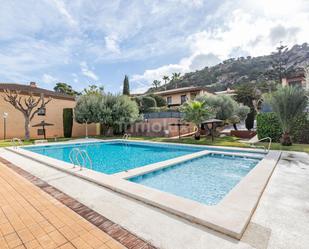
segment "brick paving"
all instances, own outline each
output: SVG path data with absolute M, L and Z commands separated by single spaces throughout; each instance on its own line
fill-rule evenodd
M 65 249 L 74 248 L 119 249 L 124 248 L 137 249 L 155 249 L 150 245 L 121 227 L 60 191 L 45 182 L 16 166 L 1 158 L 0 169 L 0 248 L 58 248 Z

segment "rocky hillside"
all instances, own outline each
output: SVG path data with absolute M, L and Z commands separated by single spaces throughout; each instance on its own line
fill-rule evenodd
M 281 55 L 277 52 L 270 55 L 255 57 L 246 57 L 232 58 L 212 67 L 205 67 L 204 69 L 194 72 L 187 73 L 179 79 L 170 81 L 167 85 L 166 88 L 170 89 L 188 86 L 204 86 L 213 91 L 225 90 L 227 87 L 234 88 L 238 85 L 253 83 L 253 84 L 264 83 L 279 81 L 279 67 L 281 70 L 282 74 L 293 74 L 301 71 L 303 66 L 309 63 L 309 45 L 305 43 L 302 45 L 296 45 L 289 49 L 282 50 Z M 162 86 L 156 89 L 152 88 L 148 92 L 154 91 L 164 90 L 165 86 Z M 281 63 L 281 68 L 278 64 Z

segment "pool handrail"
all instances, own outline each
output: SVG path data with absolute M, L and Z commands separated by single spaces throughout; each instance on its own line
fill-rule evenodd
M 14 148 L 17 148 L 17 146 L 22 146 L 23 144 L 22 140 L 19 138 L 15 137 L 11 139 L 11 143 L 12 143 Z
M 74 169 L 77 164 L 80 168 L 81 171 L 84 166 L 86 169 L 87 163 L 87 159 L 90 165 L 90 169 L 92 169 L 92 165 L 93 165 L 92 161 L 89 155 L 86 150 L 82 150 L 78 148 L 74 148 L 70 151 L 69 156 L 69 158 L 72 164 L 74 165 L 73 167 Z M 79 155 L 82 159 L 82 163 L 80 162 L 79 157 Z M 74 152 L 74 156 L 73 154 Z

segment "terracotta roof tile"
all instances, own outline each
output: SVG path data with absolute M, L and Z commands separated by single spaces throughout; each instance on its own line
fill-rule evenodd
M 37 87 L 34 87 L 29 85 L 25 85 L 13 83 L 0 83 L 0 92 L 3 92 L 3 90 L 19 91 L 22 93 L 26 93 L 26 94 L 30 92 L 35 95 L 39 95 L 43 93 L 45 97 L 50 97 L 54 98 L 71 100 L 75 100 L 75 97 L 73 96 L 68 95 L 45 89 Z

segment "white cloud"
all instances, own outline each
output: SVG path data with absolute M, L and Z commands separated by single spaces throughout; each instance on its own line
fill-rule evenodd
M 125 1 L 121 0 L 107 1 L 93 0 L 89 1 L 81 0 L 74 1 L 62 0 L 11 0 L 2 2 L 0 10 L 0 73 L 2 80 L 19 82 L 38 81 L 48 72 L 65 82 L 74 82 L 76 88 L 83 83 L 82 75 L 95 81 L 99 79 L 95 71 L 87 62 L 97 68 L 106 66 L 111 71 L 108 80 L 110 89 L 118 89 L 120 75 L 129 72 L 121 72 L 119 68 L 126 68 L 131 73 L 143 72 L 132 76 L 136 89 L 146 89 L 152 81 L 172 72 L 186 72 L 202 68 L 207 65 L 212 65 L 231 56 L 252 55 L 252 56 L 266 54 L 273 51 L 279 41 L 283 40 L 284 44 L 291 45 L 308 41 L 309 0 L 208 0 L 142 0 Z M 75 78 L 72 73 L 79 74 Z M 115 63 L 121 63 L 119 67 Z
M 282 42 L 290 47 L 296 43 L 301 44 L 308 41 L 309 35 L 308 31 L 309 21 L 309 1 L 301 0 L 289 1 L 275 0 L 271 1 L 267 0 L 260 0 L 250 1 L 250 5 L 244 0 L 237 0 L 233 1 L 227 1 L 219 7 L 217 11 L 207 16 L 207 22 L 215 25 L 198 32 L 193 33 L 188 36 L 185 45 L 190 49 L 190 55 L 181 59 L 178 64 L 165 65 L 149 70 L 145 70 L 143 74 L 133 75 L 133 80 L 136 85 L 136 91 L 146 90 L 154 79 L 160 79 L 165 74 L 169 75 L 173 72 L 187 72 L 191 71 L 215 64 L 232 56 L 247 56 L 245 55 L 257 56 L 271 53 L 281 40 Z
M 118 44 L 118 42 L 116 36 L 110 35 L 112 36 L 106 36 L 105 39 L 106 49 L 111 52 L 113 53 L 120 54 L 120 48 Z
M 70 25 L 75 26 L 79 23 L 72 17 L 72 16 L 68 11 L 65 4 L 62 0 L 51 0 L 54 4 L 57 9 L 61 15 L 65 17 Z
M 43 74 L 42 79 L 44 83 L 49 84 L 53 84 L 59 81 L 58 79 L 53 76 L 49 74 Z
M 87 77 L 95 81 L 97 81 L 99 78 L 94 72 L 89 69 L 87 63 L 84 61 L 80 63 L 81 71 L 82 74 Z

